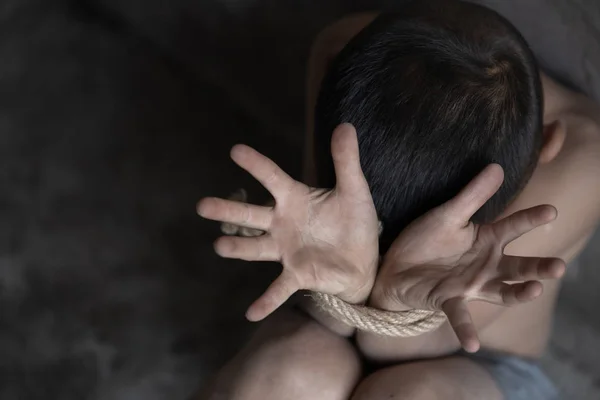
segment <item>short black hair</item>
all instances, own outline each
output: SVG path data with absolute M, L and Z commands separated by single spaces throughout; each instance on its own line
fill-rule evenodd
M 542 144 L 542 91 L 539 73 L 534 56 L 522 36 L 506 19 L 490 9 L 466 2 L 450 0 L 424 0 L 410 3 L 397 12 L 382 14 L 350 41 L 333 61 L 322 83 L 315 111 L 315 160 L 319 187 L 334 187 L 335 178 L 330 149 L 331 134 L 338 124 L 350 121 L 357 129 L 362 167 L 370 188 L 378 215 L 384 227 L 380 242 L 382 253 L 406 225 L 430 209 L 450 199 L 489 163 L 498 163 L 504 168 L 505 179 L 501 188 L 473 218 L 474 222 L 483 223 L 495 219 L 524 187 L 536 166 Z

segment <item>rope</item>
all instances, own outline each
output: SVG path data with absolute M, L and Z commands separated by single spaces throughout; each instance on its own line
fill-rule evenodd
M 310 296 L 321 309 L 334 318 L 360 330 L 386 336 L 401 337 L 407 337 L 418 336 L 436 329 L 446 320 L 445 314 L 440 311 L 418 310 L 413 310 L 398 312 L 393 312 L 380 310 L 359 305 L 355 305 L 347 303 L 335 296 L 311 291 Z

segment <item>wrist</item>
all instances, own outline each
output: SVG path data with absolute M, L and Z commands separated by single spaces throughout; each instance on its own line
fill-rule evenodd
M 355 332 L 356 329 L 334 318 L 325 312 L 316 305 L 313 299 L 309 298 L 304 294 L 299 302 L 298 307 L 325 328 L 338 335 L 345 337 L 351 337 Z
M 361 305 L 366 304 L 371 295 L 372 290 L 374 286 L 375 280 L 375 276 L 366 277 L 361 280 L 365 283 L 361 287 L 351 292 L 344 293 L 340 293 L 336 295 L 337 297 L 345 302 L 350 304 Z
M 371 294 L 371 289 L 372 285 L 370 285 L 368 290 L 366 289 L 362 289 L 358 291 L 351 294 L 343 294 L 341 293 L 337 295 L 337 297 L 347 303 L 351 304 L 360 305 L 365 304 L 368 300 Z
M 413 308 L 404 304 L 399 300 L 395 290 L 386 284 L 376 283 L 371 293 L 371 295 L 368 301 L 369 306 L 382 310 L 398 312 L 403 311 L 412 310 Z

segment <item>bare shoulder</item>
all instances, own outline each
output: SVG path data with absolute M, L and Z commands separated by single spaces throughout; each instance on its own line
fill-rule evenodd
M 545 227 L 537 229 L 510 244 L 507 248 L 508 252 L 520 255 L 561 257 L 569 261 L 577 255 L 600 221 L 600 133 L 600 105 L 583 95 L 573 92 L 544 76 L 545 124 L 559 122 L 564 138 L 557 155 L 550 162 L 539 165 L 523 192 L 509 208 L 506 214 L 540 204 L 550 204 L 556 207 L 559 215 L 557 220 Z
M 600 106 L 587 97 L 569 90 L 546 76 L 541 76 L 544 87 L 544 123 L 548 125 L 558 121 L 563 139 L 557 154 L 549 162 L 538 165 L 532 177 L 519 197 L 509 206 L 504 215 L 541 204 L 552 204 L 558 211 L 558 218 L 551 223 L 527 233 L 507 246 L 505 253 L 523 256 L 560 257 L 568 263 L 579 255 L 600 222 L 600 125 Z M 481 332 L 482 343 L 489 348 L 523 355 L 536 357 L 544 350 L 551 328 L 551 317 L 559 287 L 559 281 L 544 282 L 544 293 L 540 298 L 530 303 L 506 310 Z M 479 303 L 472 305 L 484 313 L 489 312 L 494 306 Z
M 555 120 L 560 122 L 565 132 L 564 144 L 557 158 L 547 165 L 548 170 L 559 177 L 568 174 L 573 190 L 582 186 L 573 178 L 585 179 L 593 178 L 596 182 L 600 168 L 600 104 L 581 93 L 577 93 L 563 86 L 543 75 L 545 111 L 544 124 Z M 598 185 L 587 188 L 592 189 Z

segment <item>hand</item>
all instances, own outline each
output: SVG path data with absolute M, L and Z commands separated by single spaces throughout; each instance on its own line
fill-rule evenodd
M 445 313 L 463 348 L 468 351 L 478 351 L 479 345 L 476 330 L 467 307 L 467 301 L 480 300 L 503 306 L 511 306 L 529 301 L 541 295 L 543 287 L 539 279 L 557 279 L 565 273 L 565 265 L 562 260 L 554 258 L 520 257 L 504 255 L 503 250 L 506 245 L 532 229 L 553 221 L 557 215 L 556 209 L 548 204 L 517 212 L 494 223 L 479 226 L 468 221 L 472 216 L 499 188 L 503 180 L 503 170 L 498 164 L 492 164 L 467 185 L 455 198 L 425 214 L 403 230 L 387 252 L 373 290 L 373 298 L 379 299 L 377 306 L 393 311 L 409 308 L 441 310 Z M 506 282 L 520 282 L 512 285 Z
M 250 237 L 261 236 L 266 232 L 260 230 L 228 223 L 224 221 L 221 225 L 221 232 L 226 235 L 233 236 L 235 235 L 245 237 Z M 227 199 L 230 200 L 244 203 L 248 202 L 248 197 L 247 192 L 243 189 L 239 189 L 230 195 Z M 263 205 L 267 207 L 273 207 L 275 203 L 271 200 Z
M 221 237 L 215 243 L 215 252 L 224 257 L 255 261 L 280 261 L 284 267 L 282 273 L 269 287 L 264 294 L 251 305 L 246 315 L 249 320 L 261 320 L 279 307 L 296 291 L 304 289 L 335 295 L 346 301 L 356 303 L 366 300 L 373 286 L 378 262 L 378 221 L 368 186 L 361 169 L 355 128 L 348 124 L 342 124 L 334 131 L 332 139 L 332 152 L 337 182 L 336 187 L 331 190 L 311 188 L 291 178 L 269 159 L 247 146 L 237 144 L 231 151 L 232 160 L 251 174 L 271 193 L 275 200 L 275 207 L 264 207 L 214 198 L 205 198 L 198 204 L 198 213 L 205 218 L 265 231 L 264 235 L 256 237 Z

